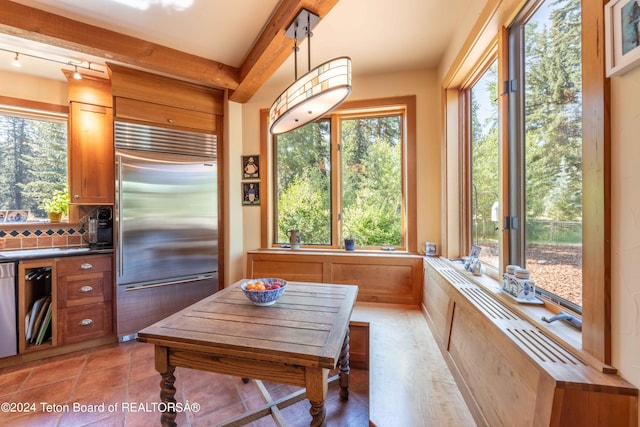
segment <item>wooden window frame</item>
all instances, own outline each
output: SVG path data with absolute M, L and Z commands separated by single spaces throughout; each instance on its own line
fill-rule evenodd
M 582 347 L 576 350 L 585 356 L 589 363 L 606 372 L 611 372 L 611 262 L 610 133 L 610 83 L 605 74 L 604 11 L 606 0 L 582 0 L 583 113 L 583 260 Z M 443 80 L 445 147 L 457 147 L 448 151 L 459 152 L 458 171 L 464 175 L 464 123 L 462 114 L 464 101 L 462 89 L 465 80 L 470 80 L 473 71 L 497 42 L 499 82 L 507 80 L 505 62 L 508 50 L 506 27 L 523 6 L 522 1 L 491 1 L 487 3 L 471 32 Z M 447 245 L 450 249 L 446 252 L 449 257 L 464 255 L 468 239 L 464 229 L 448 227 Z M 501 157 L 510 155 L 502 143 L 507 139 L 506 126 L 509 110 L 507 97 L 501 96 L 499 100 L 500 140 Z M 459 182 L 445 186 L 449 197 L 456 192 L 463 201 L 469 192 L 462 177 Z M 465 218 L 469 215 L 463 203 L 459 203 L 455 217 Z M 508 248 L 508 242 L 503 236 L 500 270 L 504 271 L 504 253 Z M 502 199 L 501 217 L 508 216 L 508 200 Z M 453 117 L 451 107 L 457 104 L 458 116 Z M 503 194 L 507 194 L 506 182 L 502 181 Z M 551 310 L 560 311 L 551 303 L 547 303 Z
M 340 119 L 375 116 L 375 110 L 392 112 L 400 107 L 404 109 L 403 142 L 403 174 L 402 179 L 403 195 L 403 218 L 404 250 L 409 253 L 417 253 L 417 236 L 416 163 L 416 99 L 414 95 L 406 96 L 350 101 L 345 102 L 329 116 L 332 121 L 332 139 L 337 138 L 339 134 L 339 123 Z M 274 225 L 273 212 L 273 170 L 273 140 L 268 131 L 268 110 L 260 110 L 260 137 L 261 169 L 268 172 L 262 175 L 260 180 L 262 196 L 261 211 L 261 247 L 268 248 L 273 247 L 273 229 Z M 336 202 L 338 181 L 338 177 L 332 176 L 332 203 Z M 317 247 L 323 250 L 337 250 L 339 246 L 338 236 L 332 236 L 332 247 Z M 339 220 L 332 215 L 332 229 L 337 230 Z M 332 144 L 332 159 L 334 156 L 335 144 Z

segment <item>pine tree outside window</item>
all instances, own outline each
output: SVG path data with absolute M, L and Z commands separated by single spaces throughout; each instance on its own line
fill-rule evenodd
M 383 247 L 406 251 L 406 190 L 403 183 L 405 179 L 406 106 L 389 106 L 369 109 L 363 107 L 356 112 L 336 111 L 326 118 L 273 138 L 274 179 L 273 204 L 274 229 L 273 244 L 279 246 L 288 244 L 287 230 L 300 229 L 303 247 L 344 248 L 344 238 L 354 238 L 357 248 L 379 250 Z
M 47 215 L 39 205 L 57 190 L 64 191 L 67 186 L 67 115 L 0 107 L 0 211 L 29 211 L 28 221 L 46 220 Z

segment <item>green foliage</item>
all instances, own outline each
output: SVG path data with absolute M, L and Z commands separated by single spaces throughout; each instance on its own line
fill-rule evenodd
M 551 12 L 547 21 L 536 21 L 537 12 L 525 26 L 524 97 L 525 101 L 524 121 L 525 131 L 524 146 L 516 148 L 524 151 L 524 180 L 526 207 L 526 242 L 581 243 L 580 222 L 582 218 L 582 116 L 581 30 L 580 0 L 547 0 L 546 4 Z M 471 129 L 472 231 L 475 242 L 490 243 L 499 237 L 494 228 L 501 225 L 490 219 L 492 205 L 499 197 L 499 144 L 497 120 L 497 103 L 492 99 L 498 97 L 496 68 L 494 63 L 472 89 L 471 102 Z
M 40 206 L 45 212 L 50 213 L 60 213 L 65 214 L 68 212 L 69 204 L 69 194 L 68 189 L 65 188 L 64 190 L 56 190 L 50 198 L 43 201 Z
M 0 115 L 0 209 L 21 209 L 30 210 L 32 215 L 43 218 L 45 213 L 41 206 L 41 202 L 57 190 L 63 190 L 67 184 L 67 124 L 5 115 Z
M 527 218 L 566 220 L 580 220 L 582 216 L 581 204 L 582 168 L 582 113 L 581 106 L 582 96 L 581 51 L 580 0 L 555 0 L 549 28 L 540 28 L 532 24 L 527 25 L 525 32 L 527 40 L 525 101 L 526 117 L 525 139 L 526 151 L 526 164 Z
M 330 128 L 328 121 L 320 121 L 303 127 L 291 132 L 278 136 L 275 149 L 277 165 L 275 172 L 277 197 L 277 243 L 288 243 L 287 230 L 295 228 L 299 229 L 304 244 L 331 244 L 330 156 L 329 134 Z
M 286 232 L 290 229 L 295 228 L 300 230 L 302 243 L 307 244 L 331 241 L 330 228 L 330 211 L 327 205 L 327 201 L 322 192 L 317 191 L 310 176 L 295 178 L 293 183 L 282 192 L 278 202 L 279 219 L 278 224 L 278 238 L 280 242 L 288 242 Z
M 496 221 L 492 221 L 491 215 L 494 204 L 499 201 L 499 163 L 498 118 L 497 62 L 496 60 L 473 87 L 471 91 L 471 105 L 472 111 L 471 120 L 472 128 L 471 151 L 471 209 L 472 215 L 471 222 L 473 243 L 478 245 L 481 241 L 488 245 L 497 245 L 498 235 L 496 229 L 498 225 Z
M 401 162 L 401 145 L 402 129 L 400 116 L 342 120 L 341 124 L 342 186 L 343 237 L 353 237 L 359 246 L 379 246 L 398 245 L 402 244 L 401 227 L 402 195 Z M 319 244 L 328 245 L 332 244 L 331 213 L 331 154 L 329 121 L 319 121 L 277 137 L 275 148 L 276 158 L 277 226 L 277 243 L 287 243 L 286 231 L 292 228 L 300 229 L 303 244 Z
M 398 246 L 402 244 L 401 227 L 401 208 L 402 204 L 401 189 L 401 121 L 399 116 L 346 120 L 342 121 L 343 148 L 342 191 L 344 226 L 356 240 L 358 246 Z

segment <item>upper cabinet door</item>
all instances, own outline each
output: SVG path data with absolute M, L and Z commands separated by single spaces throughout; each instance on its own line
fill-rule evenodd
M 69 122 L 69 176 L 71 204 L 94 204 L 98 205 L 114 203 L 114 189 L 115 185 L 114 174 L 113 114 L 113 108 L 77 102 L 71 102 Z

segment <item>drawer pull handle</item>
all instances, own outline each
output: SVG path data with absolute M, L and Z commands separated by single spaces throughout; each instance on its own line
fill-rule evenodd
M 82 263 L 80 267 L 81 270 L 86 270 L 91 269 L 93 268 L 92 264 L 88 263 Z
M 82 286 L 79 290 L 79 292 L 86 293 L 93 291 L 93 287 L 88 285 L 84 285 L 86 286 Z
M 80 326 L 88 326 L 92 324 L 93 322 L 93 320 L 88 318 L 82 320 L 77 324 Z

